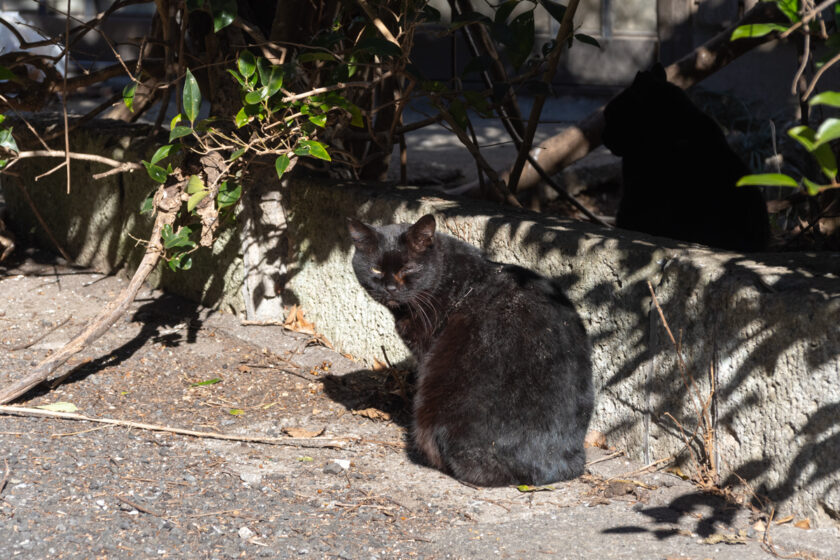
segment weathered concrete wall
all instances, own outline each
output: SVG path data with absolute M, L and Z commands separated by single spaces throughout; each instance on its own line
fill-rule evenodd
M 356 283 L 350 265 L 350 242 L 342 221 L 350 214 L 372 223 L 412 222 L 425 213 L 435 213 L 440 229 L 484 249 L 492 259 L 523 265 L 560 280 L 582 316 L 593 344 L 593 361 L 598 393 L 593 427 L 606 433 L 610 442 L 649 462 L 678 453 L 685 459 L 684 470 L 694 468 L 683 441 L 692 435 L 706 409 L 714 427 L 713 456 L 723 481 L 738 483 L 736 474 L 749 482 L 753 489 L 814 520 L 826 522 L 840 512 L 840 310 L 840 282 L 835 274 L 839 255 L 763 255 L 750 258 L 693 248 L 659 239 L 472 203 L 464 204 L 411 188 L 396 192 L 337 185 L 297 184 L 288 192 L 290 233 L 298 252 L 287 287 L 288 297 L 298 300 L 317 325 L 340 349 L 367 359 L 382 358 L 382 344 L 392 361 L 409 357 L 396 336 L 388 312 L 371 301 Z M 647 282 L 651 284 L 686 364 L 684 371 L 677 363 L 676 350 L 652 303 Z M 703 453 L 694 437 L 692 453 Z
M 281 190 L 287 209 L 285 219 L 294 258 L 274 273 L 286 276 L 284 304 L 300 303 L 311 321 L 340 349 L 365 360 L 382 359 L 383 344 L 392 362 L 408 358 L 386 311 L 370 300 L 357 284 L 349 264 L 351 250 L 343 219 L 351 214 L 372 223 L 412 222 L 425 213 L 435 213 L 440 229 L 483 248 L 495 260 L 522 264 L 560 280 L 581 314 L 591 338 L 598 395 L 593 427 L 606 433 L 610 442 L 640 459 L 653 460 L 679 453 L 691 469 L 691 454 L 684 449 L 684 437 L 691 437 L 704 409 L 713 421 L 715 457 L 723 481 L 736 482 L 736 474 L 783 506 L 817 522 L 840 519 L 840 303 L 837 255 L 761 255 L 751 258 L 688 247 L 668 241 L 474 203 L 456 202 L 419 189 L 388 190 L 299 180 Z M 130 269 L 142 250 L 119 232 L 128 231 L 141 240 L 151 225 L 136 212 L 140 202 L 155 186 L 142 172 L 100 181 L 81 180 L 92 169 L 75 165 L 76 191 L 67 197 L 61 173 L 36 182 L 31 179 L 55 162 L 29 162 L 16 166 L 40 210 L 67 249 L 84 263 L 106 271 L 122 263 Z M 203 250 L 195 253 L 193 270 L 173 274 L 166 271 L 157 278 L 166 288 L 209 304 L 243 311 L 241 235 L 232 228 L 214 246 L 215 258 Z M 40 230 L 15 185 L 4 179 L 3 186 L 17 230 Z M 116 153 L 127 140 L 107 140 L 100 134 L 75 148 L 139 160 L 141 153 Z M 675 349 L 652 304 L 647 282 L 651 282 L 687 366 L 678 367 Z M 262 220 L 272 220 L 264 207 L 278 192 L 268 188 L 255 207 Z M 699 454 L 696 438 L 690 446 Z M 38 233 L 45 247 L 51 243 Z

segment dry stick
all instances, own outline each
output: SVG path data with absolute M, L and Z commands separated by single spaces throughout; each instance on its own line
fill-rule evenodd
M 533 140 L 543 107 L 546 100 L 546 94 L 540 94 L 535 97 L 531 112 L 519 152 L 508 179 L 507 183 L 510 190 L 515 193 L 519 190 L 517 186 L 533 142 Z M 572 32 L 573 18 L 580 0 L 569 0 L 555 39 L 555 46 L 547 61 L 547 67 L 543 77 L 543 81 L 549 89 L 556 72 L 560 55 L 563 51 L 567 40 Z
M 0 493 L 1 495 L 7 483 L 9 476 L 9 468 L 8 463 L 6 458 L 4 456 L 4 476 L 0 484 Z
M 73 317 L 69 316 L 60 323 L 52 327 L 43 333 L 37 336 L 29 342 L 21 345 L 11 347 L 9 350 L 14 351 L 25 349 L 30 347 L 42 340 L 46 337 L 53 332 L 66 324 Z
M 181 203 L 176 187 L 167 188 L 161 187 L 154 199 L 159 209 L 145 254 L 130 282 L 117 298 L 108 304 L 85 329 L 59 350 L 41 361 L 31 373 L 0 391 L 0 404 L 8 403 L 44 381 L 69 358 L 106 332 L 115 321 L 123 315 L 132 302 L 143 283 L 159 261 L 162 250 L 160 240 L 163 227 L 174 223 L 176 213 Z
M 730 36 L 735 28 L 742 25 L 775 21 L 788 21 L 773 3 L 761 2 L 751 9 L 737 22 L 673 64 L 666 68 L 668 80 L 684 89 L 689 87 L 702 80 L 757 46 L 776 39 L 770 34 L 758 38 L 730 41 Z M 585 156 L 600 145 L 604 124 L 603 107 L 601 107 L 576 124 L 543 142 L 538 161 L 549 175 L 556 174 L 565 167 Z M 540 174 L 528 164 L 522 171 L 517 187 L 518 191 L 535 187 L 541 180 Z M 509 181 L 511 170 L 506 170 L 500 175 L 503 180 Z
M 117 494 L 112 495 L 118 500 L 128 505 L 141 512 L 152 515 L 156 517 L 165 517 L 165 516 L 152 510 L 146 508 Z
M 377 17 L 373 10 L 366 0 L 357 0 L 358 4 L 362 7 L 366 14 L 372 21 L 374 25 L 385 38 L 390 42 L 400 47 L 399 43 L 379 17 Z
M 66 178 L 66 193 L 69 194 L 71 186 L 70 147 L 69 138 L 69 127 L 67 109 L 67 78 L 69 57 L 70 55 L 69 48 L 70 16 L 71 0 L 67 0 L 67 14 L 65 26 L 65 41 L 64 64 L 62 102 L 62 107 L 64 127 L 65 158 Z
M 270 444 L 274 445 L 307 448 L 344 448 L 347 442 L 353 440 L 343 439 L 274 437 L 243 436 L 213 432 L 205 432 L 137 422 L 108 418 L 90 417 L 78 414 L 23 407 L 4 405 L 0 405 L 0 414 L 6 414 L 55 418 L 78 421 L 82 421 L 113 425 L 152 431 L 164 432 L 195 437 L 234 441 Z

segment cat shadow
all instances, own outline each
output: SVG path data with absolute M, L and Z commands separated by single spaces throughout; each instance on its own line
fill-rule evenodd
M 404 369 L 399 365 L 393 368 L 371 369 L 363 369 L 340 375 L 328 374 L 322 379 L 325 396 L 356 414 L 374 419 L 388 419 L 404 430 L 404 441 L 408 458 L 416 464 L 427 465 L 427 463 L 415 448 L 410 434 L 412 422 L 412 404 L 414 393 L 415 371 Z

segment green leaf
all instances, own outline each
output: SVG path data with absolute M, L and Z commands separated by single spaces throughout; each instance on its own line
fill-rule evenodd
M 167 170 L 157 165 L 148 162 L 144 160 L 141 162 L 145 167 L 149 176 L 155 181 L 162 184 L 166 182 L 166 179 L 168 175 Z
M 561 22 L 564 16 L 566 10 L 565 6 L 551 0 L 539 0 L 539 3 L 548 11 L 552 18 L 556 20 L 557 22 Z
M 178 126 L 170 130 L 169 141 L 171 142 L 176 139 L 189 135 L 193 132 L 192 128 L 184 126 Z
M 817 145 L 815 131 L 809 127 L 804 125 L 791 128 L 788 132 L 788 135 L 795 139 L 807 149 L 814 157 L 820 166 L 823 173 L 829 180 L 834 181 L 838 171 L 836 159 L 830 147 L 827 143 Z
M 353 104 L 349 104 L 347 109 L 351 114 L 351 126 L 362 128 L 365 128 L 363 116 L 361 110 L 357 105 Z
M 243 414 L 244 410 L 240 409 L 233 408 L 228 410 L 229 414 L 237 416 Z
M 222 379 L 217 377 L 215 378 L 209 379 L 204 381 L 192 383 L 191 386 L 196 387 L 213 385 L 218 383 L 222 381 Z
M 785 32 L 789 27 L 789 26 L 771 23 L 758 23 L 739 26 L 733 31 L 730 37 L 731 41 L 748 38 L 756 38 L 764 36 L 774 31 Z
M 171 144 L 167 144 L 162 146 L 156 150 L 151 159 L 150 163 L 155 164 L 165 158 L 178 149 L 175 145 Z
M 544 491 L 553 491 L 555 488 L 551 486 L 532 486 L 524 484 L 517 486 L 517 490 L 523 493 L 537 492 Z
M 236 0 L 210 0 L 210 8 L 213 16 L 214 32 L 217 32 L 231 24 L 237 15 L 237 5 Z
M 600 49 L 601 47 L 600 43 L 594 38 L 588 35 L 582 33 L 578 33 L 573 36 L 580 42 L 594 46 Z
M 275 162 L 275 166 L 278 178 L 282 178 L 290 163 L 290 159 L 288 155 L 285 154 L 278 157 Z
M 300 462 L 313 462 L 314 460 L 312 457 L 308 456 L 300 456 L 296 459 Z
M 237 67 L 242 77 L 248 78 L 253 75 L 256 69 L 256 58 L 249 50 L 243 50 L 240 55 L 237 61 Z
M 321 143 L 313 140 L 302 140 L 298 142 L 298 146 L 294 150 L 295 154 L 302 156 L 307 156 L 324 160 L 331 161 L 331 158 L 328 153 L 325 146 Z
M 235 188 L 231 190 L 228 190 L 228 183 L 224 182 L 220 187 L 219 193 L 217 195 L 217 206 L 219 210 L 236 204 L 240 198 L 241 194 L 241 185 L 237 184 Z
M 494 22 L 497 23 L 503 24 L 507 22 L 507 20 L 512 12 L 518 5 L 518 0 L 507 0 L 498 6 L 494 18 Z
M 309 121 L 316 125 L 320 127 L 325 127 L 327 116 L 326 114 L 321 114 L 319 115 L 311 115 L 308 117 Z
M 63 412 L 70 413 L 75 412 L 78 410 L 77 406 L 69 402 L 65 402 L 59 401 L 54 403 L 43 405 L 35 406 L 35 408 L 57 412 Z
M 431 23 L 436 23 L 441 21 L 441 12 L 435 8 L 428 5 L 424 5 L 422 11 L 424 15 L 424 20 Z
M 234 118 L 234 122 L 238 129 L 245 125 L 251 120 L 251 116 L 247 114 L 245 109 L 243 106 L 237 113 Z
M 183 93 L 183 106 L 186 116 L 192 124 L 198 116 L 201 103 L 201 94 L 196 79 L 188 68 L 186 71 Z
M 259 76 L 261 86 L 267 86 L 270 81 L 272 66 L 266 59 L 262 57 L 258 57 L 256 65 Z
M 226 71 L 238 82 L 241 87 L 246 87 L 247 80 L 242 77 L 235 71 L 231 69 L 227 69 Z
M 180 268 L 185 271 L 191 269 L 193 261 L 191 255 L 179 255 L 181 258 L 178 259 L 178 263 Z
M 175 128 L 182 119 L 183 118 L 183 114 L 182 113 L 178 113 L 171 119 L 170 124 L 170 130 Z
M 235 151 L 229 156 L 228 161 L 234 161 L 239 158 L 242 154 L 244 154 L 247 149 L 248 148 L 241 148 Z
M 4 148 L 10 151 L 17 153 L 20 151 L 12 134 L 13 128 L 11 127 L 0 130 L 0 147 Z
M 150 213 L 154 210 L 154 193 L 143 200 L 141 204 L 140 211 L 141 214 Z
M 171 225 L 167 224 L 162 230 L 161 235 L 165 249 L 169 249 L 177 247 L 195 247 L 195 243 L 188 238 L 191 233 L 191 229 L 189 227 L 185 226 L 180 227 L 177 233 L 173 233 Z
M 137 86 L 137 82 L 131 82 L 125 86 L 122 93 L 123 101 L 126 106 L 132 114 L 134 112 L 133 108 L 133 104 Z
M 803 176 L 803 182 L 805 186 L 806 190 L 809 195 L 814 196 L 818 194 L 823 187 L 810 180 Z
M 798 14 L 799 6 L 799 0 L 775 0 L 779 10 L 785 14 L 792 23 L 797 23 L 800 19 Z
M 398 57 L 402 56 L 402 51 L 400 47 L 389 41 L 380 37 L 368 37 L 361 40 L 356 46 L 356 51 L 364 51 L 380 57 Z
M 250 92 L 245 95 L 245 102 L 250 105 L 254 105 L 259 103 L 268 97 L 268 87 L 264 86 L 255 91 Z
M 283 84 L 283 71 L 281 67 L 277 66 L 273 66 L 270 73 L 268 83 L 266 87 L 267 89 L 267 97 L 271 97 L 281 89 Z
M 830 142 L 840 137 L 840 119 L 831 117 L 827 119 L 821 124 L 816 133 L 815 144 L 817 146 Z
M 510 28 L 514 36 L 514 40 L 513 44 L 507 45 L 510 58 L 513 65 L 517 70 L 521 67 L 530 55 L 534 46 L 535 35 L 534 14 L 532 9 L 519 15 L 511 21 Z
M 204 199 L 208 195 L 207 191 L 201 190 L 203 191 L 197 192 L 189 197 L 187 205 L 187 211 L 192 212 L 200 201 Z
M 205 185 L 202 179 L 197 175 L 191 175 L 187 185 L 187 189 L 186 190 L 188 194 L 194 194 L 200 191 L 205 191 Z
M 738 180 L 736 187 L 752 185 L 763 186 L 790 187 L 797 188 L 799 185 L 795 179 L 785 174 L 777 173 L 768 173 L 764 174 L 757 174 L 747 175 Z
M 840 92 L 832 91 L 825 91 L 813 97 L 809 101 L 809 105 L 825 105 L 840 108 Z

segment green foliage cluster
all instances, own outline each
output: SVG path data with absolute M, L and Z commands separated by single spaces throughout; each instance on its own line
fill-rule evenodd
M 756 38 L 775 32 L 785 36 L 797 31 L 807 35 L 806 40 L 810 41 L 812 37 L 822 40 L 825 47 L 814 62 L 818 71 L 807 91 L 803 93 L 803 100 L 814 88 L 819 77 L 832 65 L 840 61 L 840 5 L 836 1 L 830 9 L 833 17 L 830 23 L 831 33 L 827 32 L 826 22 L 819 19 L 822 14 L 814 10 L 804 11 L 801 0 L 772 0 L 790 22 L 785 24 L 773 23 L 760 23 L 741 26 L 735 29 L 730 40 Z M 817 181 L 804 176 L 797 179 L 783 173 L 764 173 L 745 176 L 738 182 L 738 186 L 751 185 L 802 188 L 811 196 L 827 190 L 839 187 L 837 158 L 831 144 L 840 137 L 840 118 L 830 117 L 822 121 L 816 130 L 804 124 L 790 128 L 787 133 L 811 154 L 823 175 L 823 180 Z M 840 108 L 840 92 L 825 91 L 807 99 L 808 107 L 825 107 L 836 109 Z

